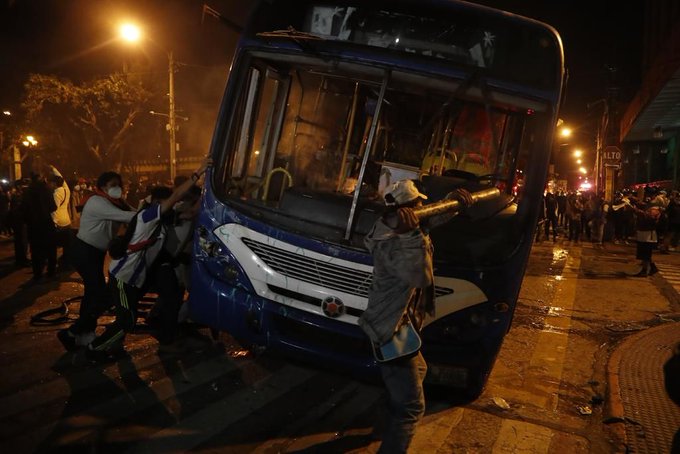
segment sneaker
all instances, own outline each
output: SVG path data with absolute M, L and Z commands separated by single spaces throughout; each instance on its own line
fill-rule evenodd
M 94 364 L 114 363 L 126 355 L 126 351 L 124 349 L 122 345 L 120 347 L 116 346 L 109 350 L 95 350 L 91 348 L 91 345 L 88 345 L 88 347 L 84 349 L 85 353 L 85 357 L 88 362 Z
M 71 333 L 68 329 L 62 329 L 57 332 L 57 336 L 59 340 L 65 349 L 70 352 L 78 349 L 77 341 L 77 337 Z
M 77 346 L 81 347 L 85 347 L 89 345 L 96 337 L 96 334 L 93 332 L 87 332 L 76 336 L 76 340 L 75 342 Z

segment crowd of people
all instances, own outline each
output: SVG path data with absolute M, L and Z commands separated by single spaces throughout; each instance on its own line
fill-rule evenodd
M 105 172 L 92 182 L 82 178 L 67 183 L 56 167 L 48 166 L 25 179 L 0 186 L 0 234 L 13 237 L 16 267 L 32 267 L 32 283 L 55 277 L 58 272 L 75 270 L 81 278 L 84 288 L 78 317 L 72 325 L 58 332 L 58 338 L 68 351 L 84 351 L 92 360 L 102 360 L 120 352 L 124 334 L 134 329 L 137 317 L 137 302 L 147 291 L 159 295 L 147 321 L 154 326 L 161 350 L 176 350 L 181 308 L 188 285 L 188 271 L 191 241 L 200 198 L 199 181 L 209 161 L 207 160 L 192 176 L 178 176 L 172 185 L 150 184 L 143 189 L 140 184 L 126 186 L 121 175 L 113 171 Z M 98 319 L 112 307 L 116 313 L 116 319 L 101 341 L 95 334 Z M 114 246 L 121 245 L 119 255 L 111 259 L 107 273 L 105 267 L 107 254 L 111 257 Z
M 591 192 L 546 192 L 540 212 L 538 227 L 536 231 L 536 242 L 552 239 L 555 243 L 560 237 L 568 244 L 576 244 L 584 240 L 592 242 L 595 247 L 603 247 L 606 242 L 617 244 L 628 244 L 633 240 L 637 245 L 637 257 L 641 262 L 640 277 L 656 273 L 656 268 L 651 258 L 652 251 L 658 250 L 662 255 L 677 250 L 680 239 L 680 194 L 676 189 L 669 194 L 666 190 L 651 186 L 647 186 L 635 191 L 627 189 L 617 191 L 611 201 L 605 199 L 602 194 Z

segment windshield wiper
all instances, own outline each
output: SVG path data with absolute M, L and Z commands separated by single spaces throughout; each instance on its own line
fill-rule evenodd
M 276 30 L 268 32 L 263 32 L 257 33 L 257 36 L 267 38 L 278 38 L 289 39 L 296 43 L 302 51 L 310 53 L 321 58 L 325 61 L 329 60 L 322 56 L 318 49 L 316 49 L 310 42 L 316 42 L 327 41 L 323 38 L 311 33 L 299 31 L 290 26 L 284 30 Z
M 322 41 L 325 39 L 315 34 L 299 31 L 290 25 L 287 29 L 283 30 L 276 30 L 267 32 L 263 32 L 257 33 L 257 36 L 266 37 L 271 37 L 290 38 L 296 40 L 300 39 L 305 40 L 313 40 Z

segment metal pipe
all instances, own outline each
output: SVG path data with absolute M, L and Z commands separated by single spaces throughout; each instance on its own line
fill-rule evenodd
M 170 163 L 170 179 L 174 181 L 176 174 L 176 151 L 177 147 L 176 138 L 176 120 L 175 105 L 174 82 L 174 67 L 175 65 L 172 51 L 167 52 L 168 62 L 169 88 L 168 100 L 169 98 L 169 115 L 170 151 L 169 155 Z
M 415 215 L 421 220 L 437 215 L 446 213 L 457 212 L 461 210 L 460 202 L 458 200 L 444 199 L 444 200 L 423 206 L 414 210 Z M 494 200 L 500 197 L 500 193 L 499 189 L 495 187 L 471 193 L 473 204 L 484 201 Z
M 359 84 L 355 83 L 352 106 L 348 122 L 347 133 L 343 151 L 340 170 L 336 186 L 336 191 L 340 192 L 340 191 L 344 184 L 345 178 L 346 161 L 349 153 L 357 108 L 359 91 Z
M 384 71 L 385 72 L 375 110 L 361 166 L 356 187 L 354 192 L 353 199 L 347 223 L 345 235 L 345 240 L 349 240 L 351 236 L 352 224 L 353 224 L 359 197 L 367 163 L 372 150 L 372 146 L 376 131 L 384 98 L 391 74 L 390 69 Z
M 448 149 L 450 140 L 452 134 L 453 120 L 453 116 L 451 113 L 447 122 L 442 140 L 441 147 L 440 160 L 437 175 L 443 175 L 443 168 L 445 163 L 446 155 L 446 150 Z

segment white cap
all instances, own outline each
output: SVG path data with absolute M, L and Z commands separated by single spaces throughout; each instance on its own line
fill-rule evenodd
M 400 180 L 387 189 L 384 196 L 391 195 L 397 205 L 401 205 L 412 201 L 417 198 L 427 199 L 427 196 L 419 192 L 412 180 Z

